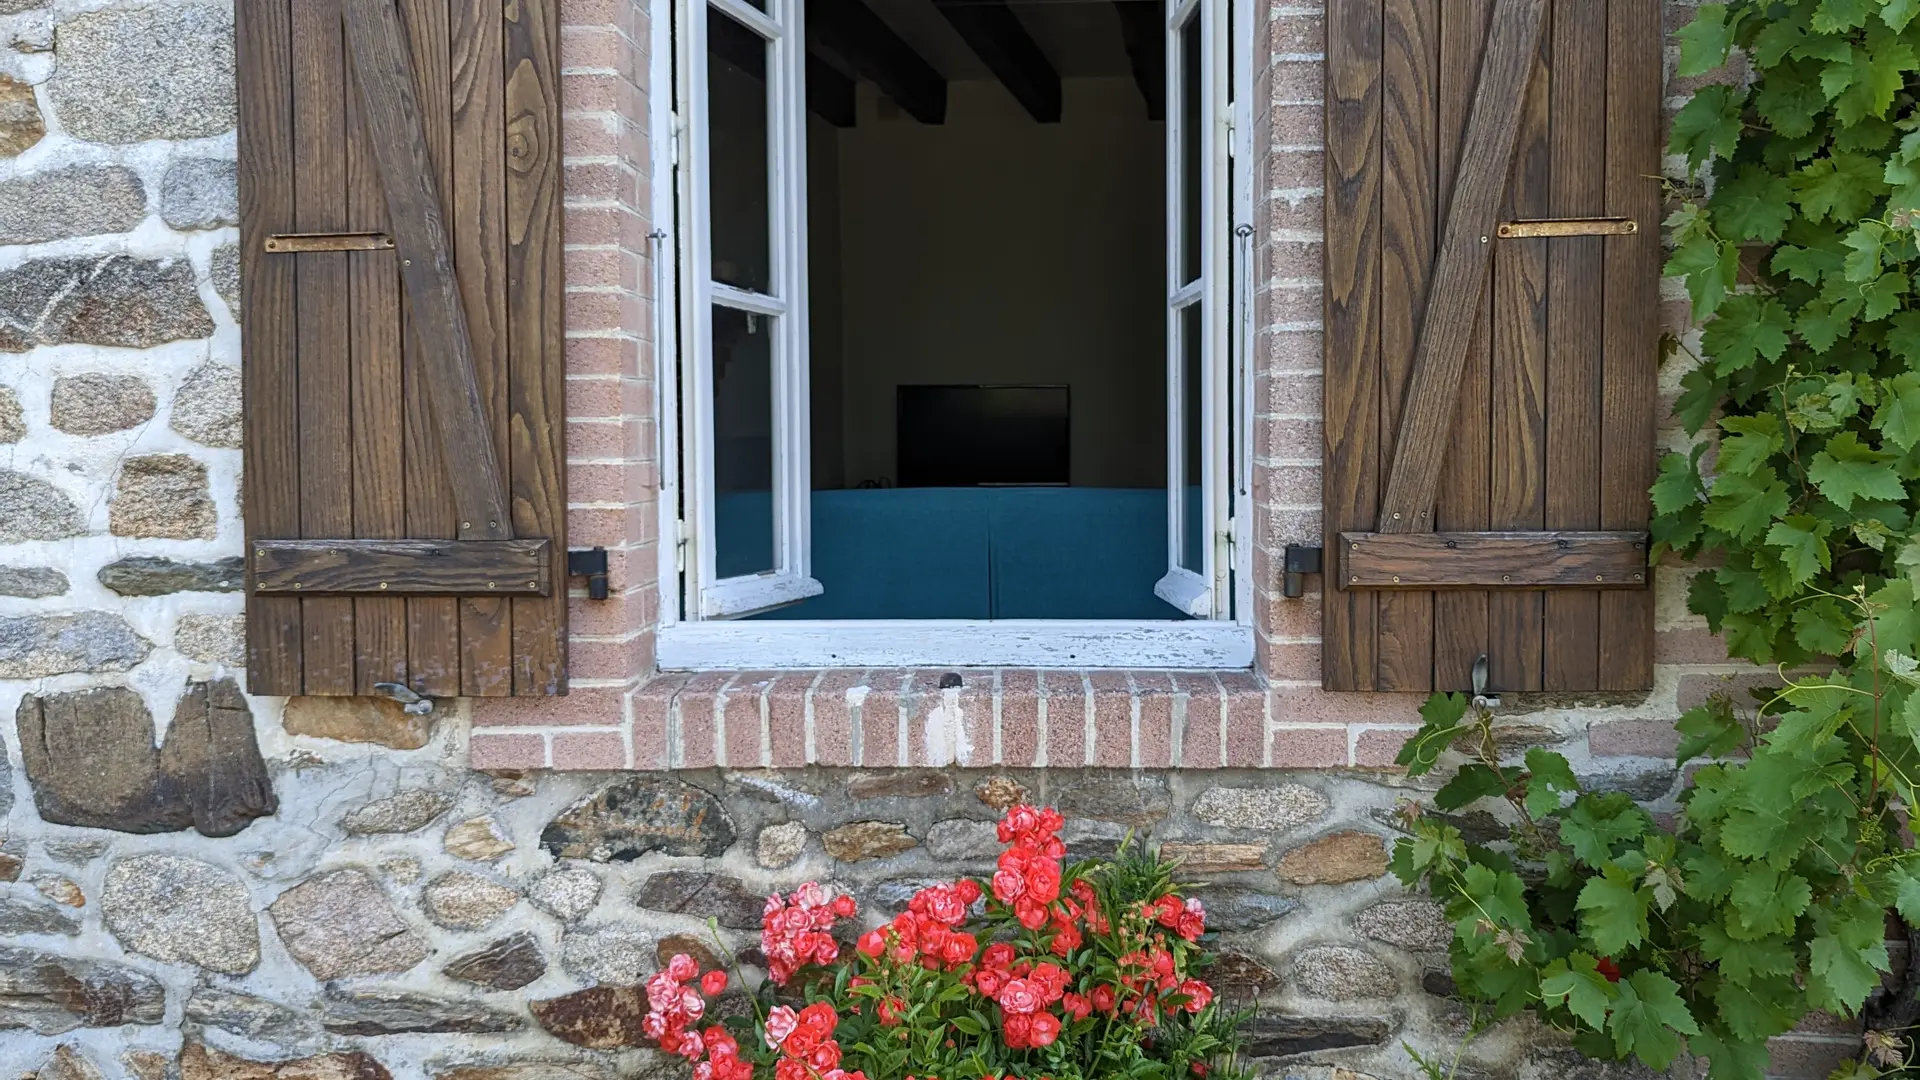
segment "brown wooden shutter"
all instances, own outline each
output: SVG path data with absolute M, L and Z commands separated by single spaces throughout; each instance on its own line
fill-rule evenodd
M 1329 0 L 1327 32 L 1324 685 L 1332 690 L 1466 689 L 1477 657 L 1487 656 L 1493 691 L 1633 690 L 1652 685 L 1652 603 L 1646 533 L 1653 466 L 1659 253 L 1661 0 Z
M 235 12 L 239 69 L 249 689 L 263 695 L 354 695 L 394 682 L 429 696 L 553 695 L 566 692 L 564 394 L 557 0 L 244 0 Z

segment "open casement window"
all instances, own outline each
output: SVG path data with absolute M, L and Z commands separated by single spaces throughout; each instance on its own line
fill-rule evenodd
M 684 148 L 680 171 L 684 445 L 686 465 L 688 607 L 700 618 L 737 618 L 796 602 L 823 591 L 810 575 L 809 542 L 808 348 L 805 274 L 804 24 L 801 0 L 764 0 L 766 11 L 740 0 L 682 0 L 678 14 L 679 100 L 684 111 Z
M 1486 657 L 1489 691 L 1637 690 L 1652 686 L 1652 606 L 1647 529 L 1654 458 L 1660 198 L 1662 4 L 1652 0 L 1330 0 L 1327 39 L 1324 682 L 1329 689 L 1415 691 L 1468 689 L 1478 658 Z
M 1224 0 L 1153 0 L 1112 6 L 1135 86 L 1068 86 L 1036 43 L 1017 54 L 987 49 L 981 70 L 997 73 L 1013 109 L 982 108 L 993 94 L 948 55 L 942 73 L 915 52 L 927 19 L 866 0 L 678 0 L 655 72 L 672 69 L 674 304 L 660 314 L 679 363 L 663 369 L 663 534 L 679 536 L 664 559 L 659 661 L 664 669 L 896 666 L 1243 668 L 1252 665 L 1251 583 L 1231 538 L 1252 516 L 1233 513 L 1245 504 L 1249 429 L 1235 333 L 1248 291 L 1248 125 L 1232 120 L 1250 82 L 1254 7 Z M 860 310 L 869 339 L 979 314 L 950 289 L 921 290 L 952 306 L 871 314 L 899 293 L 872 288 L 880 262 L 853 263 L 851 191 L 869 215 L 859 258 L 894 243 L 901 258 L 937 259 L 944 235 L 922 227 L 963 221 L 983 236 L 1001 227 L 992 206 L 876 200 L 849 175 L 913 185 L 859 154 L 923 154 L 940 175 L 966 178 L 939 156 L 1000 125 L 998 148 L 1075 146 L 1058 136 L 1116 119 L 1133 164 L 1164 147 L 1169 196 L 1158 185 L 1113 185 L 1113 205 L 1166 216 L 1150 244 L 1125 246 L 1143 295 L 1164 302 L 1164 352 L 1151 344 L 1091 377 L 956 363 L 908 335 L 888 350 L 926 364 L 864 367 L 855 393 L 849 328 Z M 1059 470 L 1037 477 L 908 480 L 903 401 L 951 405 L 955 416 L 992 398 L 1041 419 L 1006 443 Z M 1076 506 L 1106 515 L 1073 519 L 1124 538 L 1100 553 L 1127 573 L 1071 580 L 1059 616 L 1003 613 L 1034 610 L 1031 583 L 1058 565 L 1026 557 L 1024 531 L 1052 539 L 1070 532 L 1063 563 L 1079 559 L 1070 531 L 1053 525 Z M 919 3 L 921 14 L 945 19 L 974 48 L 1027 37 L 1005 7 Z M 1083 453 L 1074 432 L 1118 432 L 1128 454 Z M 895 531 L 923 563 L 860 559 Z M 1166 416 L 1166 448 L 1135 441 L 1141 417 Z M 1060 188 L 1023 206 L 1074 195 L 1072 167 L 1046 159 Z M 1020 258 L 1018 243 L 987 254 L 978 275 Z M 849 265 L 863 268 L 866 306 L 855 309 Z M 1018 241 L 1060 243 L 1050 220 Z M 1105 429 L 1071 410 L 1107 408 Z M 1012 327 L 1031 307 L 990 311 Z M 1120 324 L 1109 310 L 1090 308 L 1106 330 Z
M 1232 235 L 1226 224 L 1230 207 L 1229 18 L 1223 0 L 1167 0 L 1167 258 L 1168 539 L 1169 567 L 1154 593 L 1178 610 L 1198 618 L 1225 618 L 1231 614 L 1228 503 L 1225 481 L 1231 461 L 1228 418 L 1230 334 L 1228 303 Z
M 567 686 L 563 337 L 559 98 L 559 2 L 552 0 L 249 0 L 236 6 L 245 416 L 248 691 L 269 695 L 507 696 L 564 694 Z

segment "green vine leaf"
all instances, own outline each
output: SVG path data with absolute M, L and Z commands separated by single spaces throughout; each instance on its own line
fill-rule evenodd
M 1898 474 L 1890 463 L 1895 456 L 1874 449 L 1861 442 L 1857 434 L 1849 431 L 1840 433 L 1827 441 L 1826 448 L 1815 455 L 1808 469 L 1808 476 L 1825 496 L 1843 511 L 1851 508 L 1856 499 L 1904 500 L 1907 494 Z M 1780 516 L 1779 511 L 1768 516 Z
M 1730 891 L 1730 903 L 1738 916 L 1737 923 L 1730 923 L 1728 929 L 1733 936 L 1750 941 L 1791 933 L 1799 916 L 1805 912 L 1812 896 L 1811 885 L 1798 875 L 1780 872 L 1764 864 L 1751 866 Z
M 1541 991 L 1543 998 L 1550 1003 L 1562 1003 L 1576 1016 L 1595 1029 L 1605 1029 L 1608 1011 L 1615 996 L 1614 986 L 1598 969 L 1596 958 L 1585 953 L 1575 952 L 1566 957 L 1553 960 L 1542 972 Z
M 1621 953 L 1645 941 L 1649 930 L 1647 918 L 1652 898 L 1652 889 L 1637 888 L 1631 875 L 1619 866 L 1608 863 L 1600 876 L 1589 879 L 1579 894 L 1576 906 L 1581 913 L 1580 924 L 1583 935 L 1603 956 Z
M 1562 794 L 1578 794 L 1579 785 L 1566 758 L 1560 754 L 1536 748 L 1527 751 L 1525 761 L 1529 774 L 1524 804 L 1528 813 L 1536 818 L 1540 818 L 1559 808 Z
M 1618 999 L 1609 1021 L 1616 1047 L 1622 1056 L 1631 1053 L 1652 1069 L 1665 1069 L 1678 1054 L 1680 1047 L 1679 1035 L 1696 1035 L 1700 1031 L 1678 992 L 1678 984 L 1666 976 L 1654 971 L 1638 971 L 1618 984 Z

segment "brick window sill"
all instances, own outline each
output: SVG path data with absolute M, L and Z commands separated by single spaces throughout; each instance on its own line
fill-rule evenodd
M 1340 768 L 1385 766 L 1419 720 L 1407 695 L 1324 695 L 1316 686 L 1268 685 L 1247 670 L 1218 671 L 897 670 L 721 671 L 659 675 L 630 690 L 579 690 L 547 709 L 493 705 L 476 708 L 471 754 L 474 768 L 579 770 L 840 767 Z M 570 707 L 584 693 L 596 695 L 598 718 Z

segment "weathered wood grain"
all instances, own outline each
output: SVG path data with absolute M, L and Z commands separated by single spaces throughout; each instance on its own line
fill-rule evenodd
M 1340 537 L 1338 572 L 1350 587 L 1389 590 L 1465 589 L 1532 590 L 1545 588 L 1586 590 L 1645 589 L 1649 585 L 1646 562 L 1649 539 L 1645 532 L 1522 531 L 1518 532 L 1388 534 L 1349 532 Z
M 1381 139 L 1383 22 L 1381 0 L 1329 0 L 1326 25 L 1326 229 L 1324 285 L 1323 500 L 1327 547 L 1344 531 L 1372 528 L 1377 517 L 1380 407 Z M 1377 596 L 1370 592 L 1327 588 L 1323 604 L 1322 682 L 1329 690 L 1372 690 L 1377 672 Z
M 391 251 L 349 254 L 352 375 L 353 538 L 398 539 L 406 536 L 405 483 L 405 413 L 398 262 Z M 355 635 L 355 694 L 370 696 L 381 681 L 408 685 L 406 602 L 398 597 L 367 596 L 354 599 Z M 349 216 L 356 224 L 384 231 L 389 217 L 357 101 L 357 90 L 345 94 L 348 115 L 346 157 Z
M 500 470 L 476 381 L 473 349 L 452 257 L 405 28 L 393 0 L 345 0 L 348 48 L 370 144 L 387 198 L 403 286 L 410 302 L 428 392 L 460 522 L 457 534 L 460 539 L 505 539 L 512 536 Z
M 1640 528 L 1649 520 L 1648 490 L 1654 474 L 1654 416 L 1657 399 L 1660 251 L 1657 223 L 1661 212 L 1660 158 L 1661 142 L 1662 9 L 1657 0 L 1611 0 L 1608 7 L 1606 212 L 1643 222 L 1638 234 L 1605 239 L 1604 378 L 1601 437 L 1601 527 Z M 1653 611 L 1651 594 L 1615 594 L 1601 598 L 1599 671 L 1602 689 L 1636 691 L 1653 685 Z
M 403 293 L 403 325 L 407 536 L 449 539 L 459 535 L 459 520 L 437 431 L 418 325 L 412 306 Z M 473 0 L 399 0 L 408 36 L 434 181 L 444 206 L 453 190 L 452 161 L 450 3 Z M 409 685 L 418 693 L 434 696 L 457 696 L 461 683 L 461 643 L 458 603 L 448 598 L 414 598 L 408 600 Z
M 502 16 L 499 4 L 455 2 L 450 17 L 453 180 L 449 213 L 454 265 L 472 346 L 476 385 L 496 460 L 509 470 L 508 411 L 509 383 L 504 187 L 506 168 Z M 506 696 L 512 693 L 512 635 L 510 602 L 503 598 L 467 598 L 460 603 L 462 693 L 469 696 Z
M 1548 241 L 1548 322 L 1545 361 L 1545 527 L 1551 530 L 1599 529 L 1601 413 L 1603 363 L 1604 241 L 1598 236 L 1578 236 Z M 1606 95 L 1592 92 L 1606 83 L 1607 6 L 1563 3 L 1555 6 L 1551 31 L 1551 187 L 1549 213 L 1558 220 L 1591 217 L 1605 213 Z M 1590 689 L 1599 686 L 1599 595 L 1584 591 L 1557 591 L 1545 595 L 1542 689 L 1553 691 Z
M 1492 238 L 1528 95 L 1525 91 L 1537 65 L 1547 0 L 1496 0 L 1488 40 L 1439 253 L 1433 274 L 1410 389 L 1378 519 L 1382 531 L 1407 532 L 1430 523 L 1446 433 L 1454 418 L 1466 355 L 1474 332 L 1471 314 L 1484 294 L 1491 266 Z
M 1434 515 L 1436 527 L 1444 531 L 1485 531 L 1489 526 L 1487 481 L 1492 468 L 1490 398 L 1491 368 L 1491 300 L 1485 297 L 1470 313 L 1474 325 L 1463 370 L 1459 400 L 1450 429 Z M 1439 167 L 1440 207 L 1450 208 L 1468 121 L 1487 40 L 1492 0 L 1447 0 L 1441 11 L 1441 56 L 1438 70 L 1440 147 Z M 1489 650 L 1489 597 L 1485 593 L 1461 590 L 1437 593 L 1434 598 L 1434 686 L 1441 691 L 1470 690 L 1473 664 Z
M 241 241 L 244 461 L 246 539 L 299 536 L 299 441 L 294 260 L 267 256 L 263 240 L 273 232 L 292 228 L 294 219 L 292 65 L 292 28 L 290 0 L 260 0 L 236 7 L 235 26 L 239 112 L 238 181 L 241 212 Z M 300 601 L 296 598 L 250 598 L 247 607 L 248 685 L 253 693 L 285 696 L 300 692 L 303 661 Z
M 1544 476 L 1547 324 L 1548 320 L 1547 265 L 1549 239 L 1525 239 L 1481 246 L 1494 249 L 1491 278 L 1493 343 L 1490 406 L 1493 468 L 1490 475 L 1489 514 L 1492 529 L 1543 529 L 1545 524 Z M 1534 41 L 1533 74 L 1522 82 L 1524 98 L 1513 143 L 1513 159 L 1501 203 L 1501 217 L 1537 217 L 1546 215 L 1551 192 L 1551 73 L 1547 68 L 1549 37 L 1544 31 Z M 1540 690 L 1544 625 L 1544 597 L 1537 593 L 1502 592 L 1489 597 L 1489 686 L 1500 691 Z
M 1424 308 L 1438 240 L 1438 78 L 1440 13 L 1438 0 L 1386 0 L 1384 21 L 1381 222 L 1380 394 L 1379 451 L 1383 465 L 1395 453 L 1389 438 L 1399 429 L 1419 337 L 1418 317 Z M 1433 596 L 1422 591 L 1381 595 L 1377 601 L 1377 651 L 1374 687 L 1389 691 L 1428 691 L 1433 683 Z
M 256 589 L 260 594 L 373 594 L 383 596 L 546 596 L 551 590 L 550 541 L 316 540 L 282 541 L 262 540 L 255 549 Z
M 301 537 L 341 537 L 352 533 L 349 268 L 344 251 L 292 255 L 296 265 Z M 303 0 L 293 6 L 294 109 L 295 227 L 305 233 L 348 231 L 345 156 L 345 83 L 340 0 Z M 354 687 L 354 614 L 351 600 L 318 598 L 303 600 L 303 693 L 350 694 Z
M 564 436 L 564 274 L 562 242 L 559 17 L 555 0 L 509 0 L 505 7 L 507 267 L 511 290 L 508 300 L 511 371 L 509 394 L 512 524 L 518 535 L 563 538 L 567 505 Z M 567 599 L 563 588 L 544 600 L 518 599 L 513 602 L 514 693 L 526 695 L 564 694 L 567 681 Z M 556 542 L 550 554 L 555 580 L 565 581 L 565 544 Z

